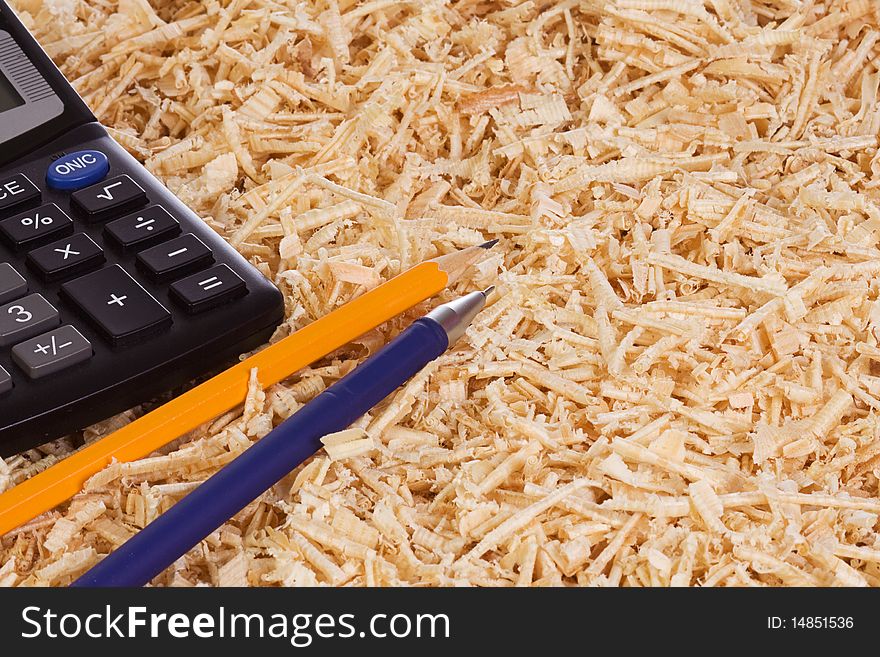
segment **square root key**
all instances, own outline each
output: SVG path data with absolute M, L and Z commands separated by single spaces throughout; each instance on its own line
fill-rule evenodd
M 71 204 L 79 213 L 86 216 L 90 222 L 108 218 L 117 212 L 129 208 L 133 208 L 146 203 L 147 198 L 143 189 L 127 175 L 121 175 L 103 181 L 97 184 L 75 192 L 71 196 Z

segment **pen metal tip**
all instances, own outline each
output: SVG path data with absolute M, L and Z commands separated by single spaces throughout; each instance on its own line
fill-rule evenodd
M 494 239 L 483 243 L 479 245 L 480 248 L 485 249 L 489 249 L 493 247 L 494 245 L 498 243 L 499 239 Z
M 491 285 L 481 292 L 485 299 L 486 298 L 495 290 L 495 285 Z

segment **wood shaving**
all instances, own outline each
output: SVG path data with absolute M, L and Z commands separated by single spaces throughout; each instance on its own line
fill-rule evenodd
M 869 0 L 693 2 L 678 0 L 437 0 L 410 2 L 228 0 L 148 2 L 69 0 L 15 0 L 22 18 L 116 138 L 281 288 L 288 306 L 277 340 L 423 259 L 495 238 L 501 242 L 442 299 L 494 283 L 499 290 L 460 343 L 345 432 L 325 438 L 325 448 L 157 577 L 154 586 L 228 585 L 633 586 L 880 585 L 880 297 L 880 102 L 880 8 Z M 65 585 L 328 386 L 431 306 L 426 303 L 264 392 L 253 377 L 247 403 L 136 463 L 108 465 L 73 501 L 0 538 L 0 585 Z M 152 408 L 148 404 L 64 439 L 0 462 L 2 491 Z
M 366 454 L 374 449 L 374 441 L 363 429 L 352 428 L 324 436 L 321 441 L 328 456 L 333 461 L 350 458 Z

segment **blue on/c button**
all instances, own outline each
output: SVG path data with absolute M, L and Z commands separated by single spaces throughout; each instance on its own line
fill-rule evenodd
M 103 152 L 95 150 L 83 150 L 64 155 L 49 166 L 46 177 L 47 182 L 50 187 L 61 190 L 76 190 L 90 185 L 100 181 L 108 174 L 110 166 L 108 158 Z

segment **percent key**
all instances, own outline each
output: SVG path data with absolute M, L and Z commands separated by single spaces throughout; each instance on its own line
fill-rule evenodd
M 73 222 L 56 204 L 47 204 L 36 209 L 16 215 L 0 222 L 0 234 L 17 249 L 23 249 L 47 242 L 57 237 L 63 236 L 73 231 Z

